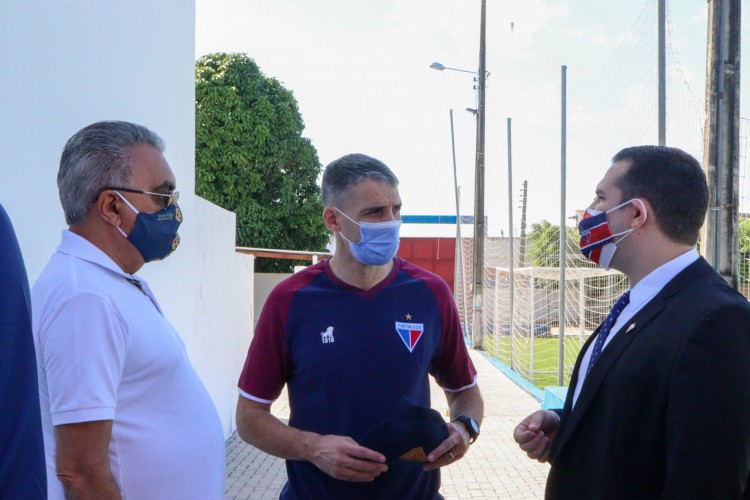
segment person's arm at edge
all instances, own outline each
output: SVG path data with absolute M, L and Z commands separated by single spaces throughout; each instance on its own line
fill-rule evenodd
M 252 400 L 240 395 L 237 407 L 237 424 L 238 432 L 242 439 L 264 452 L 284 459 L 309 461 L 326 473 L 337 479 L 359 482 L 371 481 L 380 474 L 386 471 L 385 458 L 382 454 L 359 445 L 351 438 L 346 436 L 322 435 L 293 428 L 285 424 L 270 413 L 271 405 Z
M 470 443 L 470 435 L 464 425 L 459 422 L 447 423 L 449 432 L 448 438 L 430 453 L 427 458 L 428 462 L 425 466 L 425 470 L 431 470 L 439 468 L 461 459 L 467 453 Z M 477 384 L 467 389 L 457 392 L 445 391 L 450 411 L 450 417 L 451 421 L 460 416 L 467 416 L 473 418 L 480 426 L 484 415 L 484 403 Z
M 112 474 L 109 462 L 109 446 L 113 420 L 102 420 L 55 426 L 56 455 L 55 460 L 56 464 L 57 476 L 63 486 L 67 499 L 85 500 L 89 499 L 106 500 L 123 498 Z

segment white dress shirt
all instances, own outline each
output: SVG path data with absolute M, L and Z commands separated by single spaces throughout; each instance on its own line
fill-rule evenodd
M 694 247 L 688 251 L 654 270 L 645 277 L 634 287 L 630 291 L 630 301 L 620 314 L 602 348 L 602 352 L 628 321 L 632 318 L 649 302 L 678 274 L 698 259 L 699 255 Z M 594 343 L 591 343 L 580 364 L 579 375 L 575 389 L 573 400 L 573 406 L 575 406 L 585 380 L 585 376 L 590 359 Z

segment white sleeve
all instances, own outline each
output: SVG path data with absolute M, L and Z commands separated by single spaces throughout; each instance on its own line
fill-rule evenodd
M 113 420 L 117 401 L 117 391 L 122 375 L 128 348 L 128 338 L 125 323 L 101 297 L 91 294 L 80 294 L 65 302 L 58 310 L 51 314 L 41 327 L 39 336 L 41 357 L 43 361 L 49 395 L 53 425 L 103 420 Z

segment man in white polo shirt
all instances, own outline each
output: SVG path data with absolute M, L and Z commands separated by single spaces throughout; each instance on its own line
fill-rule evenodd
M 80 130 L 68 141 L 62 155 L 58 177 L 59 192 L 69 229 L 63 231 L 61 244 L 34 285 L 32 293 L 34 339 L 36 348 L 50 499 L 75 498 L 185 498 L 218 499 L 223 497 L 225 450 L 221 424 L 209 394 L 190 363 L 181 338 L 163 314 L 146 281 L 134 274 L 147 262 L 166 258 L 179 244 L 177 230 L 183 217 L 178 206 L 175 177 L 163 155 L 164 143 L 154 132 L 133 123 L 99 122 Z

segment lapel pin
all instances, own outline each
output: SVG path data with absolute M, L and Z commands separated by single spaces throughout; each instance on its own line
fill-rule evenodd
M 626 333 L 627 333 L 634 329 L 636 325 L 635 323 L 632 323 L 628 328 L 626 331 Z

